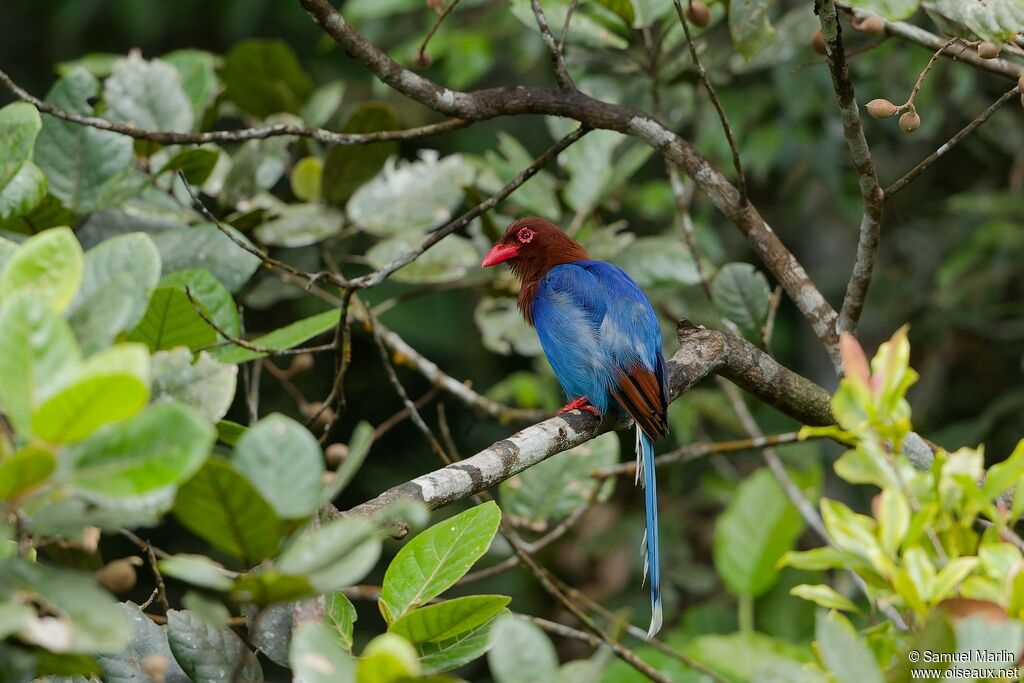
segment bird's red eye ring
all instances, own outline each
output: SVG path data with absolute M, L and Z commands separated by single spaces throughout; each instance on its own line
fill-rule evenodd
M 517 234 L 517 238 L 520 243 L 527 244 L 534 238 L 535 232 L 529 228 L 525 227 L 519 230 Z

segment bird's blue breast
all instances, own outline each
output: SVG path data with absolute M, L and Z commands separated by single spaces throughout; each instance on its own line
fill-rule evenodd
M 566 394 L 570 399 L 584 397 L 603 414 L 611 407 L 618 408 L 610 393 L 618 370 L 640 365 L 655 372 L 662 363 L 660 332 L 656 316 L 643 292 L 625 272 L 613 265 L 597 261 L 581 261 L 552 267 L 541 279 L 532 307 L 534 323 L 545 354 Z

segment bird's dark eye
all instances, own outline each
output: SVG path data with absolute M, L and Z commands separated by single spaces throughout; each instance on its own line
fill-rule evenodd
M 518 241 L 523 244 L 527 244 L 533 239 L 535 234 L 534 231 L 528 228 L 524 227 L 518 231 L 517 236 Z

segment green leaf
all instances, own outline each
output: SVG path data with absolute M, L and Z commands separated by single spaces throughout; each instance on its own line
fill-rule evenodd
M 68 310 L 68 318 L 79 339 L 85 353 L 90 354 L 111 344 L 120 332 L 133 328 L 143 316 L 160 275 L 160 256 L 152 239 L 146 233 L 129 233 L 107 239 L 85 253 L 82 285 Z
M 57 312 L 63 311 L 73 300 L 83 279 L 84 259 L 81 247 L 69 228 L 61 227 L 45 231 L 26 240 L 8 261 L 0 278 L 0 298 L 7 299 L 17 292 L 23 292 L 35 299 L 42 300 Z
M 883 683 L 884 679 L 872 652 L 867 643 L 859 637 L 846 618 L 835 612 L 819 614 L 815 633 L 819 654 L 824 664 L 839 683 Z
M 699 284 L 700 278 L 694 260 L 681 239 L 673 236 L 638 238 L 628 245 L 613 261 L 630 275 L 642 287 L 652 287 L 660 285 L 682 285 Z
M 62 472 L 65 467 L 69 483 L 78 490 L 112 498 L 128 498 L 177 484 L 187 479 L 199 469 L 212 447 L 215 436 L 213 427 L 191 409 L 181 404 L 169 404 L 151 408 L 132 419 L 99 431 L 80 443 L 67 448 L 62 454 Z
M 152 403 L 156 405 L 169 402 L 180 401 L 191 406 L 212 422 L 219 420 L 226 414 L 234 399 L 237 376 L 237 366 L 219 363 L 204 351 L 197 353 L 193 362 L 193 353 L 186 348 L 181 347 L 168 351 L 155 352 L 151 358 L 152 388 Z
M 882 491 L 879 497 L 877 519 L 879 527 L 878 533 L 882 548 L 891 555 L 895 556 L 909 529 L 911 518 L 911 509 L 904 495 L 900 489 L 889 488 Z
M 169 172 L 175 173 L 179 171 L 184 173 L 187 181 L 194 185 L 201 185 L 206 182 L 220 158 L 221 152 L 215 147 L 201 147 L 182 150 L 177 153 L 163 164 L 157 172 L 157 176 Z
M 712 282 L 712 292 L 715 305 L 721 314 L 734 322 L 742 328 L 755 333 L 759 332 L 765 323 L 768 314 L 771 291 L 765 276 L 749 263 L 727 263 L 717 272 Z
M 824 584 L 801 584 L 790 589 L 789 593 L 794 596 L 811 601 L 824 608 L 851 611 L 857 611 L 856 605 L 846 597 L 839 593 L 829 586 Z
M 354 624 L 357 619 L 357 613 L 354 606 L 344 593 L 337 591 L 326 596 L 323 624 L 330 628 L 333 636 L 351 653 L 354 641 Z
M 20 632 L 20 639 L 58 653 L 108 653 L 120 651 L 128 642 L 132 629 L 131 624 L 108 593 L 97 586 L 91 575 L 45 566 L 17 558 L 0 560 L 0 597 L 8 598 L 13 593 L 20 594 L 22 600 L 30 600 L 38 606 L 45 616 L 34 617 Z
M 344 215 L 339 211 L 331 207 L 317 204 L 289 204 L 281 207 L 275 218 L 257 227 L 254 233 L 257 240 L 264 244 L 287 247 L 299 247 L 315 244 L 339 233 L 344 224 Z
M 233 582 L 226 574 L 223 566 L 203 555 L 187 554 L 177 554 L 159 560 L 159 568 L 163 574 L 194 585 L 218 591 L 226 591 L 231 589 Z
M 635 19 L 635 13 L 631 0 L 597 0 L 600 4 L 606 7 L 621 18 L 627 27 L 631 27 Z
M 949 19 L 968 28 L 981 38 L 997 43 L 1010 42 L 1024 27 L 1024 7 L 1016 0 L 937 0 L 933 6 L 935 11 Z
M 350 220 L 364 230 L 374 235 L 385 237 L 407 232 L 421 233 L 447 223 L 464 199 L 464 188 L 472 184 L 475 174 L 474 167 L 460 155 L 455 154 L 441 158 L 436 151 L 424 150 L 416 162 L 389 160 L 380 174 L 354 192 L 346 207 Z
M 153 235 L 153 239 L 160 253 L 164 275 L 187 269 L 204 269 L 210 272 L 232 292 L 237 292 L 246 283 L 261 264 L 260 258 L 237 245 L 215 225 L 206 224 L 193 227 L 163 230 Z M 245 237 L 229 226 L 223 227 L 241 242 L 249 242 Z
M 568 170 L 570 177 L 564 188 L 564 194 L 566 201 L 573 210 L 579 212 L 586 212 L 598 206 L 604 195 L 604 191 L 613 175 L 613 156 L 626 137 L 614 131 L 601 130 L 593 131 L 559 155 L 559 161 Z M 577 127 L 576 122 L 560 119 L 547 118 L 549 129 L 555 137 L 562 137 Z
M 45 489 L 37 496 L 28 500 L 23 508 L 31 520 L 33 530 L 42 536 L 56 536 L 75 537 L 91 526 L 116 533 L 120 528 L 156 527 L 164 515 L 173 506 L 175 487 L 165 487 L 140 495 L 112 498 L 90 492 L 76 491 L 68 484 Z
M 806 551 L 787 551 L 778 562 L 778 567 L 787 566 L 804 570 L 817 571 L 838 568 L 845 568 L 856 562 L 858 558 L 853 555 L 829 546 L 816 548 Z
M 300 113 L 302 104 L 312 93 L 312 84 L 299 63 L 292 48 L 282 40 L 248 39 L 237 43 L 226 55 L 221 77 L 225 85 L 227 97 L 244 110 L 260 118 L 279 112 Z
M 273 509 L 247 480 L 227 461 L 217 458 L 210 458 L 194 477 L 180 488 L 174 505 L 174 514 L 185 527 L 224 552 L 251 562 L 255 562 L 276 555 L 280 533 L 280 523 Z
M 232 337 L 238 337 L 241 329 L 240 318 L 235 302 L 227 288 L 211 272 L 200 269 L 186 269 L 169 274 L 161 280 L 160 285 L 175 287 L 183 291 L 187 290 L 202 307 L 213 322 L 222 330 Z
M 105 117 L 143 129 L 176 132 L 187 132 L 192 129 L 194 120 L 192 105 L 182 88 L 180 75 L 174 67 L 158 59 L 146 62 L 136 53 L 114 63 L 111 75 L 105 82 L 104 99 L 107 106 Z
M 183 49 L 163 55 L 162 59 L 174 67 L 178 72 L 181 85 L 191 104 L 196 120 L 200 119 L 201 115 L 212 101 L 219 86 L 215 71 L 215 59 L 213 55 L 205 51 L 190 49 Z
M 441 522 L 422 532 L 400 550 L 386 571 L 380 600 L 386 607 L 391 622 L 401 617 L 409 610 L 437 596 L 460 579 L 487 550 L 497 530 L 501 514 L 496 504 L 491 500 Z
M 140 187 L 132 181 L 133 142 L 128 137 L 48 116 L 44 122 L 34 150 L 34 161 L 48 177 L 50 192 L 75 213 L 93 212 L 118 203 L 121 199 L 135 194 Z M 93 106 L 88 102 L 99 94 L 99 81 L 84 69 L 76 67 L 54 85 L 46 97 L 47 102 L 72 113 L 89 116 L 93 114 Z
M 481 335 L 481 340 L 485 348 L 496 353 L 510 355 L 514 353 L 525 356 L 536 356 L 541 354 L 542 350 L 535 331 L 523 319 L 514 298 L 506 297 L 498 297 L 483 296 L 474 311 L 474 320 Z
M 344 490 L 358 471 L 368 454 L 373 442 L 375 429 L 368 422 L 362 421 L 357 424 L 350 437 L 348 444 L 348 453 L 337 469 L 333 480 L 325 486 L 323 499 L 327 501 L 331 500 Z
M 288 651 L 292 640 L 294 603 L 276 603 L 262 608 L 257 605 L 243 605 L 242 610 L 246 617 L 248 630 L 247 637 L 248 641 L 273 662 L 285 667 L 289 666 Z
M 18 173 L 24 163 L 31 158 L 33 147 L 42 125 L 39 113 L 33 105 L 25 102 L 15 102 L 0 109 L 0 194 Z
M 951 559 L 937 574 L 933 582 L 931 600 L 934 605 L 946 599 L 954 596 L 962 581 L 968 577 L 979 566 L 980 560 L 975 557 L 966 556 Z
M 313 435 L 299 423 L 279 413 L 274 413 L 262 419 L 246 431 L 235 447 L 233 462 L 283 519 L 304 518 L 314 513 L 320 505 L 324 468 L 323 457 L 319 444 Z
M 772 0 L 729 0 L 728 19 L 729 30 L 734 46 L 740 54 L 749 59 L 772 43 L 775 31 L 769 20 L 768 14 L 770 7 L 774 4 Z
M 804 528 L 803 520 L 769 470 L 759 469 L 744 480 L 737 488 L 725 511 L 719 516 L 715 528 L 713 552 L 714 564 L 726 586 L 737 595 L 756 597 L 767 591 L 778 578 L 776 564 L 786 551 L 790 550 Z
M 166 630 L 156 624 L 135 605 L 125 602 L 118 605 L 122 612 L 130 619 L 133 626 L 133 632 L 126 648 L 120 652 L 97 656 L 97 661 L 101 668 L 103 680 L 107 683 L 139 683 L 150 680 L 147 670 L 157 658 L 162 659 L 166 667 L 164 678 L 165 683 L 190 683 L 190 680 L 175 660 L 169 646 Z
M 70 379 L 79 363 L 79 351 L 71 330 L 67 323 L 42 301 L 22 295 L 0 307 L 0 383 L 0 401 L 7 417 L 18 432 L 27 435 L 31 433 L 30 418 L 32 409 Z
M 771 668 L 805 662 L 809 659 L 806 648 L 798 647 L 786 641 L 755 632 L 738 632 L 724 635 L 704 635 L 688 640 L 682 649 L 682 653 L 698 661 L 730 681 L 745 681 L 758 680 L 757 672 Z M 794 678 L 787 678 L 785 683 L 808 683 Z M 818 679 L 809 679 L 818 683 Z
M 87 437 L 101 426 L 124 420 L 134 415 L 145 406 L 149 398 L 149 353 L 144 345 L 127 343 L 117 345 L 96 353 L 77 369 L 74 379 L 40 404 L 32 413 L 31 421 L 34 434 L 52 443 L 75 443 Z
M 374 567 L 381 552 L 381 541 L 376 527 L 370 520 L 360 517 L 345 517 L 326 524 L 320 528 L 301 535 L 283 551 L 276 565 L 282 573 L 306 577 L 317 591 L 323 593 L 346 587 L 358 582 Z
M 485 155 L 486 163 L 479 168 L 477 183 L 480 188 L 489 193 L 494 193 L 513 180 L 522 170 L 533 163 L 534 158 L 516 138 L 503 131 L 498 131 L 498 145 L 501 155 L 489 150 Z M 507 200 L 533 215 L 544 216 L 555 223 L 561 216 L 561 207 L 556 192 L 557 183 L 554 177 L 548 172 L 541 170 L 517 189 Z
M 487 658 L 491 673 L 496 683 L 530 683 L 534 681 L 552 681 L 557 679 L 558 657 L 550 640 L 540 628 L 521 618 L 509 615 L 497 618 L 491 628 L 490 641 L 491 645 Z M 529 653 L 529 657 L 524 657 L 524 653 Z
M 458 668 L 477 659 L 486 653 L 490 647 L 490 630 L 495 620 L 492 620 L 473 630 L 447 640 L 439 642 L 424 642 L 416 645 L 416 649 L 419 655 L 424 674 L 436 674 Z
M 983 488 L 983 492 L 986 498 L 993 499 L 999 496 L 1005 491 L 1019 482 L 1024 478 L 1024 439 L 1022 439 L 1008 458 L 990 467 L 987 472 Z
M 251 343 L 258 347 L 280 350 L 293 348 L 326 331 L 336 327 L 340 316 L 340 311 L 334 308 L 316 315 L 302 319 L 266 334 L 252 339 Z M 214 357 L 221 362 L 238 364 L 267 356 L 264 352 L 252 350 L 237 346 L 220 347 L 214 351 Z
M 444 641 L 473 630 L 490 620 L 503 610 L 510 601 L 510 597 L 497 595 L 466 596 L 414 609 L 393 623 L 388 630 L 402 636 L 413 643 Z
M 26 161 L 20 167 L 17 173 L 6 186 L 0 189 L 0 221 L 19 217 L 29 214 L 45 200 L 48 184 L 46 177 L 42 170 L 31 161 Z
M 279 136 L 266 139 L 248 141 L 232 156 L 230 168 L 224 178 L 220 193 L 220 200 L 223 205 L 232 206 L 254 198 L 263 190 L 270 190 L 282 177 L 291 159 L 288 147 L 295 138 L 288 136 Z M 282 114 L 273 116 L 267 123 L 276 123 L 299 124 L 295 116 Z
M 228 627 L 215 627 L 206 623 L 193 613 L 181 610 L 170 610 L 167 614 L 168 641 L 175 658 L 189 677 L 196 683 L 210 683 L 235 680 L 259 683 L 263 681 L 263 674 L 255 653 L 251 652 L 239 637 Z
M 368 643 L 359 660 L 356 676 L 356 683 L 401 683 L 417 677 L 420 673 L 420 664 L 417 657 L 417 652 L 409 642 L 398 636 L 390 633 L 386 633 L 376 637 Z
M 318 87 L 312 94 L 304 106 L 302 112 L 302 117 L 309 126 L 322 127 L 327 124 L 338 110 L 342 103 L 345 90 L 345 81 L 337 80 Z
M 51 451 L 33 446 L 28 446 L 3 459 L 0 459 L 0 501 L 6 501 L 29 491 L 48 478 L 55 469 L 57 464 L 55 456 Z
M 420 284 L 432 284 L 459 281 L 479 265 L 479 256 L 471 241 L 458 235 L 450 235 L 412 262 L 396 271 L 389 277 L 393 281 Z M 422 234 L 414 233 L 402 233 L 383 240 L 371 247 L 365 256 L 372 267 L 380 269 L 412 250 L 419 247 L 423 240 Z
M 527 522 L 534 530 L 542 530 L 566 517 L 579 506 L 593 501 L 602 488 L 602 483 L 589 476 L 592 471 L 617 464 L 620 450 L 618 435 L 608 432 L 591 441 L 554 456 L 502 483 L 499 490 L 504 512 Z
M 917 10 L 920 0 L 851 0 L 848 4 L 852 7 L 879 15 L 891 21 L 901 21 L 911 16 Z
M 306 578 L 300 576 L 284 574 L 275 570 L 257 570 L 239 577 L 232 587 L 231 597 L 236 602 L 245 604 L 268 605 L 275 603 L 290 602 L 315 595 L 316 591 Z
M 149 305 L 138 325 L 127 335 L 128 339 L 145 343 L 153 351 L 173 348 L 177 346 L 185 346 L 194 350 L 214 344 L 217 339 L 217 333 L 202 317 L 183 289 L 172 286 L 158 286 L 150 299 Z
M 356 663 L 349 653 L 344 650 L 327 626 L 313 622 L 304 622 L 293 634 L 290 650 L 289 659 L 294 675 L 306 683 L 323 683 L 354 682 L 356 673 Z
M 290 184 L 293 194 L 303 202 L 318 202 L 320 198 L 323 169 L 323 162 L 319 157 L 307 156 L 297 162 L 292 171 L 290 178 Z
M 566 39 L 566 43 L 581 45 L 593 48 L 609 48 L 617 50 L 625 50 L 629 44 L 625 38 L 608 28 L 596 13 L 589 12 L 585 4 L 578 12 L 574 13 Z M 564 24 L 570 5 L 570 0 L 545 0 L 543 7 L 548 24 L 553 30 L 558 31 Z M 532 11 L 531 0 L 512 0 L 511 9 L 513 14 L 527 29 L 535 32 L 539 31 L 535 16 Z
M 327 202 L 342 206 L 359 187 L 376 175 L 389 157 L 398 151 L 398 142 L 390 141 L 355 146 L 349 145 L 337 145 L 328 150 L 323 166 L 321 194 Z M 397 111 L 389 104 L 378 102 L 367 102 L 356 107 L 346 122 L 341 132 L 347 134 L 370 133 L 398 129 L 399 123 Z

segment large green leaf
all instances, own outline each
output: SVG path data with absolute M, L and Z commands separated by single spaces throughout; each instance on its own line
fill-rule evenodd
M 396 271 L 390 278 L 393 281 L 422 284 L 452 282 L 460 280 L 479 264 L 479 256 L 471 241 L 458 235 L 450 235 L 411 263 Z M 402 233 L 383 240 L 372 247 L 366 254 L 367 261 L 375 268 L 382 268 L 420 245 L 424 237 L 417 233 Z
M 932 5 L 935 11 L 947 18 L 965 26 L 981 38 L 998 43 L 1013 41 L 1014 36 L 1024 30 L 1024 6 L 1017 0 L 936 0 Z
M 680 237 L 668 236 L 638 238 L 630 244 L 614 259 L 614 263 L 622 268 L 642 287 L 651 287 L 659 285 L 686 285 L 697 284 L 701 281 L 693 257 Z
M 389 161 L 379 175 L 361 187 L 353 194 L 346 207 L 350 220 L 364 230 L 375 235 L 388 236 L 406 232 L 422 232 L 441 225 L 448 221 L 463 200 L 465 187 L 473 182 L 476 173 L 471 165 L 459 154 L 440 158 L 437 152 L 423 151 L 418 161 Z
M 256 228 L 254 235 L 259 242 L 270 245 L 288 247 L 299 247 L 314 244 L 339 233 L 344 224 L 344 215 L 339 211 L 331 207 L 318 204 L 289 204 L 284 206 L 277 212 L 277 216 Z
M 0 298 L 8 299 L 16 292 L 23 292 L 35 299 L 42 300 L 58 312 L 63 311 L 75 297 L 83 278 L 84 259 L 81 247 L 69 228 L 61 227 L 48 230 L 32 237 L 22 244 L 8 261 L 0 278 Z
M 40 300 L 22 295 L 4 303 L 0 310 L 0 401 L 7 417 L 18 432 L 26 435 L 31 433 L 30 418 L 32 409 L 70 379 L 79 364 L 79 351 L 71 330 L 67 323 Z
M 818 651 L 824 664 L 839 683 L 881 683 L 885 680 L 867 641 L 860 638 L 847 619 L 834 611 L 827 614 L 821 612 L 818 616 L 815 635 Z
M 84 275 L 80 289 L 68 310 L 68 318 L 87 354 L 111 344 L 118 334 L 135 326 L 146 310 L 150 298 L 159 278 L 161 266 L 159 254 L 151 238 L 146 233 L 130 233 L 105 240 L 85 253 Z
M 422 532 L 400 550 L 385 573 L 380 601 L 382 610 L 390 624 L 410 610 L 437 596 L 460 579 L 487 550 L 497 530 L 501 514 L 496 504 L 492 501 L 477 506 L 441 522 Z
M 156 657 L 162 659 L 166 667 L 163 677 L 165 683 L 191 683 L 189 678 L 175 660 L 169 646 L 165 628 L 157 625 L 134 604 L 125 602 L 118 605 L 121 610 L 131 621 L 134 630 L 125 649 L 120 652 L 97 656 L 97 661 L 102 669 L 103 679 L 106 683 L 140 683 L 151 680 L 147 670 L 151 668 Z
M 603 191 L 611 180 L 614 166 L 612 159 L 616 150 L 626 137 L 614 131 L 602 130 L 591 132 L 560 155 L 559 160 L 571 174 L 564 188 L 565 200 L 574 211 L 588 211 L 598 205 L 603 196 Z M 577 127 L 576 122 L 552 117 L 547 119 L 548 128 L 555 137 L 562 137 Z
M 160 280 L 160 286 L 171 286 L 191 293 L 192 297 L 199 303 L 213 322 L 222 330 L 232 337 L 238 337 L 241 328 L 238 310 L 231 294 L 221 281 L 208 271 L 200 269 L 186 269 L 171 273 Z
M 185 554 L 167 556 L 159 561 L 159 568 L 163 574 L 189 583 L 193 585 L 219 591 L 226 591 L 231 589 L 233 582 L 226 574 L 223 566 L 203 555 Z
M 0 460 L 0 501 L 9 500 L 30 490 L 47 479 L 55 469 L 57 463 L 54 454 L 50 451 L 39 447 L 28 446 Z
M 187 269 L 204 269 L 210 272 L 232 292 L 238 291 L 261 265 L 260 258 L 236 244 L 215 225 L 205 224 L 193 227 L 164 230 L 153 235 L 154 241 L 160 253 L 164 275 Z M 245 237 L 229 226 L 224 227 L 228 231 L 237 239 L 248 243 Z
M 553 645 L 548 637 L 540 628 L 521 618 L 509 615 L 496 619 L 490 630 L 491 647 L 487 658 L 491 673 L 496 683 L 528 683 L 534 681 L 556 681 L 559 661 Z M 530 653 L 529 657 L 522 656 L 526 652 Z
M 769 11 L 775 0 L 729 0 L 728 17 L 729 30 L 734 45 L 738 52 L 748 59 L 759 53 L 763 49 L 772 43 L 775 31 L 768 17 Z
M 384 633 L 372 639 L 365 647 L 359 659 L 355 683 L 400 683 L 418 678 L 422 670 L 415 648 L 405 639 L 392 633 Z
M 305 622 L 294 632 L 290 649 L 289 660 L 293 673 L 305 683 L 324 683 L 355 682 L 356 663 L 350 654 L 339 644 L 329 628 L 323 624 L 311 622 Z
M 536 332 L 523 319 L 514 299 L 509 297 L 498 297 L 483 296 L 474 311 L 474 319 L 483 344 L 488 350 L 505 355 L 516 354 L 527 356 L 541 355 L 542 351 Z
M 892 21 L 899 21 L 908 18 L 917 10 L 920 0 L 851 0 L 848 4 L 852 7 L 876 14 Z M 959 4 L 962 0 L 956 0 Z
M 146 62 L 136 53 L 115 62 L 111 75 L 105 82 L 104 100 L 107 105 L 105 117 L 144 129 L 177 132 L 186 132 L 192 129 L 194 118 L 192 105 L 182 88 L 179 73 L 174 67 L 158 59 Z
M 173 401 L 180 401 L 191 406 L 212 422 L 219 420 L 226 414 L 234 398 L 238 371 L 237 366 L 220 363 L 203 350 L 193 358 L 193 353 L 187 348 L 179 347 L 168 351 L 160 351 L 153 354 L 151 361 L 152 403 L 157 404 Z
M 31 420 L 34 433 L 44 439 L 54 443 L 74 443 L 82 440 L 104 425 L 129 418 L 144 407 L 149 397 L 149 353 L 144 345 L 125 343 L 108 348 L 93 355 L 76 371 L 74 379 L 34 409 Z
M 730 590 L 739 595 L 756 597 L 770 588 L 778 578 L 776 563 L 791 547 L 805 526 L 803 520 L 769 470 L 759 469 L 743 481 L 733 495 L 726 509 L 719 517 L 716 524 L 713 551 L 714 564 L 723 581 Z
M 280 533 L 280 522 L 273 509 L 247 480 L 227 461 L 217 458 L 210 458 L 194 477 L 179 489 L 173 513 L 184 526 L 219 549 L 248 561 L 254 562 L 276 555 Z
M 209 625 L 192 612 L 181 610 L 170 610 L 167 614 L 167 627 L 169 644 L 176 660 L 194 683 L 220 683 L 224 681 L 245 681 L 249 683 L 262 683 L 263 674 L 256 656 L 230 628 Z
M 22 640 L 41 646 L 53 652 L 111 653 L 120 651 L 127 643 L 132 631 L 131 623 L 108 593 L 100 588 L 90 576 L 76 572 L 32 563 L 20 558 L 12 558 L 0 561 L 0 598 L 10 598 L 13 593 L 20 594 L 22 600 L 32 600 L 44 614 L 33 618 L 19 633 Z
M 494 193 L 534 162 L 534 158 L 516 138 L 502 131 L 498 131 L 498 145 L 501 155 L 489 150 L 485 156 L 486 162 L 480 170 L 477 183 L 485 192 Z M 531 214 L 545 217 L 554 222 L 561 218 L 561 207 L 555 192 L 557 184 L 555 178 L 549 173 L 542 170 L 518 188 L 508 200 Z
M 289 144 L 294 138 L 287 135 L 260 140 L 249 140 L 232 156 L 230 168 L 223 181 L 220 193 L 221 204 L 232 206 L 254 198 L 263 190 L 270 190 L 281 178 L 290 162 Z M 275 115 L 265 123 L 272 124 L 302 124 L 297 118 L 291 115 Z
M 343 205 L 361 185 L 375 176 L 390 156 L 398 151 L 398 142 L 391 141 L 358 146 L 336 145 L 328 151 L 323 167 L 321 196 L 334 205 Z M 341 132 L 348 134 L 371 133 L 397 129 L 399 125 L 398 114 L 390 104 L 377 102 L 367 102 L 360 105 L 351 113 Z
M 786 641 L 756 632 L 703 635 L 687 640 L 682 650 L 684 654 L 703 664 L 729 681 L 749 681 L 758 680 L 757 673 L 762 670 L 783 667 L 788 671 L 798 670 L 810 659 L 807 648 L 794 645 Z M 824 679 L 810 678 L 788 678 L 786 683 L 824 683 Z
M 324 624 L 330 628 L 333 636 L 345 647 L 347 651 L 351 652 L 354 641 L 354 623 L 357 619 L 357 613 L 355 607 L 344 593 L 338 591 L 328 594 L 325 599 Z
M 62 469 L 71 485 L 78 490 L 112 498 L 128 498 L 178 484 L 187 479 L 200 468 L 214 442 L 215 436 L 213 427 L 191 409 L 181 404 L 168 404 L 151 408 L 132 419 L 103 429 L 80 443 L 65 449 L 62 455 Z
M 23 164 L 31 158 L 33 147 L 42 125 L 39 113 L 33 105 L 23 102 L 15 102 L 0 109 L 0 193 L 14 179 Z
M 173 66 L 178 72 L 181 85 L 189 100 L 197 121 L 213 99 L 219 86 L 215 71 L 215 57 L 208 52 L 192 49 L 182 49 L 163 55 L 162 59 Z
M 388 630 L 402 636 L 413 643 L 438 642 L 450 639 L 473 630 L 490 620 L 503 610 L 510 601 L 510 597 L 498 595 L 481 595 L 479 596 L 466 596 L 414 609 L 391 625 Z
M 536 529 L 544 529 L 550 523 L 559 521 L 567 516 L 577 507 L 594 500 L 602 488 L 602 482 L 593 479 L 589 474 L 594 470 L 613 465 L 618 462 L 620 449 L 618 435 L 608 432 L 591 441 L 554 456 L 502 483 L 500 487 L 500 494 L 503 508 L 507 513 L 523 520 Z
M 766 277 L 752 265 L 747 263 L 727 263 L 716 273 L 712 282 L 712 293 L 714 302 L 720 313 L 748 331 L 758 332 L 764 324 L 768 315 L 771 292 Z
M 45 200 L 48 184 L 46 177 L 42 170 L 31 161 L 26 161 L 20 167 L 17 173 L 6 186 L 0 189 L 0 221 L 25 216 L 37 208 Z
M 597 12 L 590 12 L 591 8 L 585 3 L 573 14 L 566 40 L 571 44 L 577 44 L 595 48 L 609 48 L 619 50 L 625 49 L 629 45 L 628 40 L 610 29 Z M 571 4 L 570 0 L 545 0 L 542 6 L 549 26 L 557 32 L 563 26 Z M 512 0 L 511 7 L 513 15 L 530 31 L 539 31 L 536 18 L 532 11 L 531 0 Z M 617 18 L 612 15 L 612 19 L 621 25 Z
M 190 148 L 180 151 L 163 163 L 157 172 L 158 174 L 182 172 L 189 183 L 195 185 L 202 185 L 210 176 L 221 157 L 221 151 L 215 146 L 209 145 L 204 147 Z
M 281 519 L 303 518 L 313 514 L 320 505 L 324 467 L 323 455 L 316 439 L 309 431 L 296 421 L 279 413 L 275 413 L 263 418 L 244 433 L 236 445 L 232 461 L 274 508 Z
M 283 574 L 305 576 L 318 592 L 325 593 L 352 585 L 362 579 L 375 565 L 381 551 L 381 541 L 378 530 L 370 520 L 360 517 L 347 517 L 329 522 L 320 528 L 301 535 L 284 550 L 277 562 L 277 567 Z
M 124 198 L 135 194 L 141 187 L 131 166 L 133 151 L 132 139 L 124 136 L 49 116 L 44 122 L 34 150 L 34 161 L 48 177 L 50 192 L 75 213 L 92 212 L 115 204 Z M 58 81 L 49 92 L 46 101 L 66 111 L 82 115 L 93 115 L 93 108 L 90 101 L 99 94 L 99 81 L 84 69 L 76 68 Z
M 490 632 L 495 620 L 493 619 L 473 630 L 440 642 L 424 642 L 416 644 L 416 648 L 424 674 L 436 674 L 455 669 L 477 659 L 485 654 L 491 646 Z
M 221 76 L 226 88 L 226 96 L 244 110 L 261 118 L 277 112 L 300 113 L 302 104 L 312 92 L 312 84 L 299 63 L 292 48 L 282 40 L 248 39 L 235 44 L 226 56 Z
M 278 350 L 293 348 L 319 334 L 336 327 L 340 316 L 339 309 L 332 309 L 295 322 L 251 340 L 253 346 Z M 238 364 L 266 356 L 265 352 L 252 350 L 237 346 L 228 346 L 215 349 L 214 357 L 221 362 Z
M 214 344 L 217 339 L 217 332 L 201 316 L 194 303 L 188 297 L 184 290 L 173 286 L 158 286 L 150 299 L 149 305 L 138 324 L 128 335 L 128 339 L 145 343 L 153 351 L 169 349 L 179 346 L 185 346 L 194 350 Z

